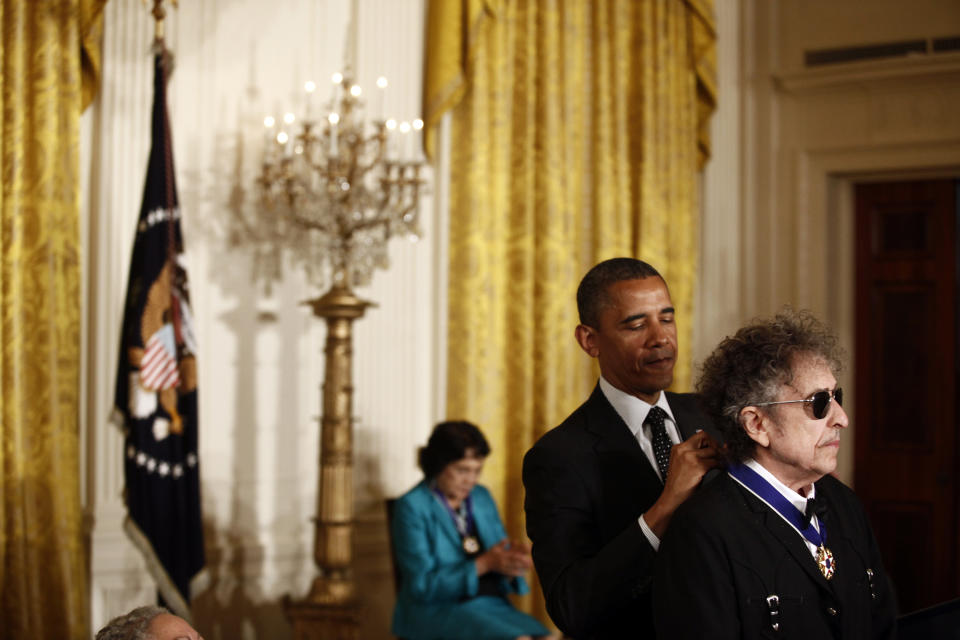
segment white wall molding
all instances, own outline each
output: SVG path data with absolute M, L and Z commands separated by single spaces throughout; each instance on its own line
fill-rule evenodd
M 798 72 L 796 71 L 774 75 L 774 80 L 780 90 L 798 94 L 839 88 L 844 89 L 856 84 L 873 84 L 915 82 L 924 79 L 944 79 L 960 75 L 960 53 L 942 53 L 870 61 L 835 64 L 813 67 Z

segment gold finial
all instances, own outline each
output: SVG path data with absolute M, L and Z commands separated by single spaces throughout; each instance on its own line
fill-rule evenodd
M 164 0 L 153 0 L 153 6 L 151 13 L 155 21 L 155 41 L 160 42 L 164 41 L 164 21 L 166 16 L 166 12 L 163 6 Z M 178 6 L 178 0 L 169 0 L 176 9 Z M 141 0 L 145 7 L 148 0 Z

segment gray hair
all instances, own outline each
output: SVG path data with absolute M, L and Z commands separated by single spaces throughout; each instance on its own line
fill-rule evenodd
M 788 306 L 771 318 L 755 320 L 721 342 L 704 362 L 696 387 L 702 407 L 713 419 L 727 445 L 727 456 L 731 462 L 739 462 L 754 455 L 755 443 L 746 433 L 740 423 L 739 415 L 742 408 L 755 403 L 774 401 L 781 385 L 792 383 L 797 358 L 810 356 L 824 361 L 835 375 L 841 370 L 844 354 L 834 333 L 809 311 L 796 311 Z
M 128 613 L 115 617 L 104 626 L 95 636 L 95 640 L 154 640 L 154 635 L 149 628 L 156 617 L 169 611 L 162 607 L 149 605 L 136 608 Z

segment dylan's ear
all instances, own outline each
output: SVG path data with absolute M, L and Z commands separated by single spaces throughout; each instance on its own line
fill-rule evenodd
M 597 334 L 594 328 L 584 324 L 578 324 L 575 330 L 575 337 L 582 350 L 592 357 L 596 358 L 599 353 Z
M 739 414 L 739 420 L 741 425 L 749 437 L 762 447 L 768 447 L 770 442 L 768 430 L 769 420 L 757 407 L 751 406 L 742 408 Z

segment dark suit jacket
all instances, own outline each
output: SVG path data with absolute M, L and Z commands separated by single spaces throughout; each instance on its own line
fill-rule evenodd
M 654 552 L 639 526 L 638 519 L 659 497 L 664 486 L 629 429 L 609 403 L 598 385 L 588 400 L 557 427 L 546 433 L 524 457 L 523 476 L 527 533 L 532 542 L 532 554 L 551 618 L 564 633 L 575 638 L 653 638 L 653 626 L 650 608 L 650 590 Z M 698 410 L 694 395 L 667 393 L 667 399 L 684 440 L 700 428 L 713 428 L 707 417 Z
M 681 506 L 672 518 L 657 555 L 653 599 L 657 632 L 662 639 L 749 639 L 760 638 L 799 639 L 869 639 L 894 637 L 895 607 L 878 549 L 864 512 L 853 491 L 829 475 L 816 482 L 817 502 L 826 502 L 826 545 L 833 553 L 837 571 L 829 582 L 824 578 L 800 535 L 771 509 L 724 473 Z M 778 631 L 774 631 L 766 598 L 775 594 L 779 597 Z

